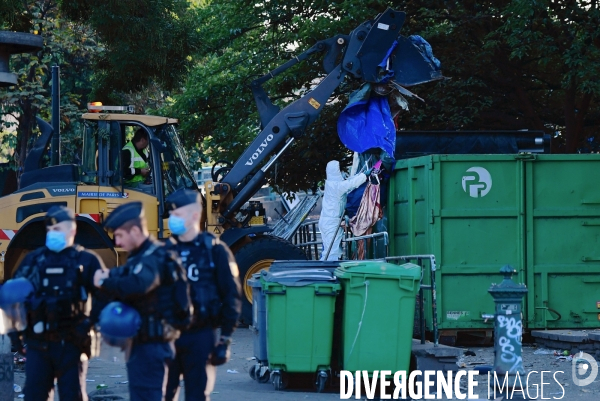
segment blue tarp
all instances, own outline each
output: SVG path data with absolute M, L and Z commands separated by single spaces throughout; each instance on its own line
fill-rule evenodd
M 418 35 L 413 35 L 409 37 L 413 44 L 417 46 L 421 52 L 424 58 L 428 60 L 435 65 L 437 69 L 441 68 L 441 63 L 433 54 L 432 47 L 425 39 Z
M 358 91 L 352 94 L 349 105 L 342 112 L 337 123 L 338 134 L 342 143 L 349 149 L 358 153 L 362 153 L 372 148 L 378 148 L 382 149 L 393 157 L 395 146 L 396 132 L 387 98 L 378 96 L 370 96 L 370 85 L 366 84 Z

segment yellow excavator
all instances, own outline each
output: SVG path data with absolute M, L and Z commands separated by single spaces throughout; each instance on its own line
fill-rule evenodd
M 242 322 L 251 323 L 251 292 L 245 281 L 275 260 L 306 259 L 305 254 L 290 242 L 269 234 L 272 228 L 264 224 L 258 205 L 244 206 L 265 182 L 265 175 L 273 164 L 318 116 L 334 91 L 348 76 L 375 85 L 388 85 L 384 80 L 392 76 L 396 85 L 409 86 L 440 79 L 443 75 L 425 47 L 399 34 L 405 18 L 405 13 L 389 9 L 372 20 L 366 21 L 348 35 L 339 35 L 316 43 L 313 47 L 252 83 L 252 91 L 258 107 L 262 130 L 238 160 L 213 170 L 212 181 L 205 183 L 204 229 L 216 234 L 232 249 L 238 263 L 246 297 L 244 304 Z M 123 263 L 125 254 L 102 228 L 103 221 L 120 204 L 140 200 L 144 205 L 150 233 L 159 239 L 170 235 L 164 201 L 169 194 L 180 188 L 199 190 L 187 162 L 186 153 L 177 132 L 177 120 L 165 117 L 133 114 L 131 107 L 91 105 L 82 117 L 84 122 L 81 164 L 59 164 L 41 167 L 53 134 L 52 126 L 38 118 L 41 134 L 27 156 L 17 191 L 0 198 L 0 281 L 9 279 L 26 253 L 45 244 L 44 213 L 53 205 L 64 205 L 76 211 L 78 228 L 76 242 L 98 253 L 108 267 Z M 310 92 L 281 110 L 271 102 L 261 85 L 266 81 L 317 52 L 324 52 L 324 69 L 327 74 Z M 122 172 L 121 150 L 126 143 L 127 134 L 140 128 L 149 135 L 148 162 L 151 169 L 150 179 L 144 189 L 127 187 Z

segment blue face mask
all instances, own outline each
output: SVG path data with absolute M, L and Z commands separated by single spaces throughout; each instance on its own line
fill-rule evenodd
M 59 252 L 63 250 L 66 246 L 66 237 L 64 233 L 59 231 L 48 231 L 46 237 L 46 244 L 47 248 L 54 252 Z
M 171 215 L 168 220 L 168 222 L 169 228 L 174 235 L 180 235 L 184 234 L 187 230 L 185 226 L 185 220 L 182 218 L 177 216 Z

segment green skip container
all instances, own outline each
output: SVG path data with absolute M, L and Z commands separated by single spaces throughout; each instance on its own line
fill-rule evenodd
M 352 371 L 365 370 L 371 373 L 376 370 L 409 371 L 416 295 L 419 289 L 421 276 L 421 267 L 410 263 L 398 265 L 381 261 L 343 262 L 335 272 L 342 285 L 343 293 L 342 327 L 341 331 L 342 349 L 342 369 Z
M 314 372 L 319 374 L 319 390 L 322 390 L 330 370 L 333 335 L 333 325 L 336 296 L 342 288 L 332 272 L 322 269 L 295 269 L 277 272 L 261 271 L 261 283 L 266 300 L 267 344 L 269 367 L 274 386 L 278 390 L 283 388 L 281 381 L 281 372 L 298 373 Z

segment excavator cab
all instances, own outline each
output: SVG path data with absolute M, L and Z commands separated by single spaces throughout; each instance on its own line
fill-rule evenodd
M 168 218 L 164 205 L 166 198 L 173 192 L 182 188 L 198 190 L 197 184 L 189 168 L 186 154 L 176 129 L 177 119 L 155 116 L 101 112 L 84 114 L 85 127 L 81 172 L 81 181 L 89 185 L 98 186 L 98 199 L 101 204 L 109 197 L 114 206 L 132 200 L 139 200 L 145 203 L 146 215 L 149 220 L 149 230 L 159 238 L 166 238 L 169 234 L 165 219 Z M 145 160 L 150 172 L 141 182 L 133 184 L 126 179 L 125 172 L 131 167 L 124 165 L 125 148 L 132 139 L 133 133 L 142 129 L 148 139 L 147 148 L 138 152 Z M 117 106 L 107 106 L 113 108 Z
M 81 180 L 86 183 L 113 187 L 122 190 L 124 198 L 130 190 L 157 196 L 162 200 L 179 188 L 198 189 L 188 166 L 186 154 L 179 138 L 176 127 L 177 120 L 151 116 L 138 115 L 85 113 L 83 117 L 85 121 L 84 143 L 82 158 Z M 143 130 L 148 138 L 148 146 L 143 153 L 147 163 L 151 171 L 141 186 L 129 185 L 123 174 L 130 166 L 123 166 L 123 149 L 131 139 L 133 132 L 138 130 Z

